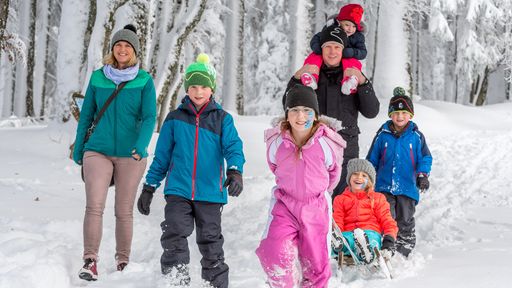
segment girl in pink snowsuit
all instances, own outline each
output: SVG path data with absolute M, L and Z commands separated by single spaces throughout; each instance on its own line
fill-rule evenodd
M 267 146 L 267 161 L 276 178 L 276 185 L 272 190 L 272 194 L 267 227 L 256 253 L 268 278 L 268 282 L 271 287 L 326 287 L 331 274 L 329 261 L 330 253 L 330 234 L 332 214 L 330 193 L 339 180 L 344 150 L 346 143 L 339 134 L 318 119 L 318 107 L 317 96 L 312 88 L 300 85 L 296 85 L 287 92 L 285 103 L 285 119 L 275 127 L 264 132 Z M 297 263 L 300 263 L 300 271 L 296 271 Z

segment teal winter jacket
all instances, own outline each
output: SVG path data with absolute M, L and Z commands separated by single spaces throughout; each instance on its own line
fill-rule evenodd
M 145 71 L 140 69 L 135 79 L 129 81 L 109 105 L 88 141 L 84 145 L 84 140 L 87 130 L 107 100 L 116 89 L 116 84 L 104 76 L 103 68 L 93 71 L 86 93 L 78 124 L 73 155 L 73 159 L 76 163 L 81 165 L 85 151 L 94 151 L 108 156 L 119 157 L 131 157 L 133 148 L 141 157 L 147 157 L 147 147 L 151 139 L 156 119 L 156 95 L 152 77 Z
M 146 183 L 159 188 L 162 180 L 166 178 L 164 184 L 164 195 L 175 195 L 191 200 L 218 203 L 227 203 L 227 192 L 224 186 L 226 168 L 243 172 L 243 166 L 245 162 L 243 151 L 243 143 L 238 134 L 233 121 L 233 117 L 211 98 L 198 112 L 188 96 L 186 96 L 179 107 L 168 114 L 161 128 L 155 151 L 155 156 L 146 177 Z

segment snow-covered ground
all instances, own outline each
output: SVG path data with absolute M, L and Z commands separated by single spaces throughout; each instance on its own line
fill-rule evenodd
M 384 280 L 378 277 L 359 279 L 352 270 L 332 277 L 329 287 L 465 287 L 510 287 L 512 248 L 512 103 L 476 108 L 442 102 L 422 101 L 415 104 L 416 114 L 415 120 L 426 137 L 434 159 L 431 177 L 431 189 L 423 195 L 416 214 L 418 243 L 417 248 L 408 260 L 396 258 L 394 262 L 396 279 Z M 104 217 L 104 232 L 100 250 L 99 281 L 91 283 L 78 279 L 77 273 L 82 264 L 82 226 L 85 198 L 79 167 L 67 158 L 69 144 L 74 136 L 72 124 L 67 125 L 31 126 L 16 128 L 0 128 L 0 148 L 2 161 L 0 167 L 0 288 L 40 287 L 45 288 L 78 287 L 166 287 L 166 281 L 160 274 L 159 261 L 161 250 L 159 240 L 164 204 L 163 197 L 154 197 L 150 216 L 142 216 L 135 210 L 135 225 L 131 261 L 124 272 L 115 272 L 113 190 L 109 195 Z M 247 161 L 244 177 L 244 191 L 241 197 L 230 200 L 223 213 L 223 227 L 226 258 L 230 268 L 230 287 L 266 287 L 264 276 L 254 252 L 264 228 L 273 178 L 266 165 L 262 130 L 268 127 L 271 117 L 236 117 L 236 124 L 243 139 Z M 365 156 L 372 139 L 379 126 L 386 120 L 387 99 L 377 119 L 361 119 L 361 157 Z M 192 260 L 193 287 L 200 287 L 200 255 L 195 245 L 195 237 L 190 237 Z

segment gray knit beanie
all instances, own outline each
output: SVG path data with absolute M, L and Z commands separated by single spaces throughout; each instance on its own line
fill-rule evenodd
M 364 159 L 361 159 L 356 158 L 349 160 L 349 161 L 347 165 L 347 179 L 346 177 L 347 184 L 349 184 L 351 175 L 356 172 L 364 172 L 369 176 L 370 180 L 373 184 L 375 184 L 376 172 L 372 164 L 368 160 Z
M 139 39 L 136 33 L 137 32 L 136 28 L 133 25 L 129 24 L 125 26 L 124 27 L 124 28 L 116 32 L 112 38 L 111 43 L 111 52 L 116 42 L 125 41 L 129 43 L 133 48 L 136 55 L 139 53 L 140 49 L 140 44 Z

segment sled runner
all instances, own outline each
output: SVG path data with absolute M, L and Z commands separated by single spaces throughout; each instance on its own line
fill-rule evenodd
M 357 256 L 362 254 L 352 250 L 349 244 L 341 232 L 341 230 L 333 220 L 332 241 L 331 240 L 332 248 L 337 254 L 336 260 L 337 262 L 338 270 L 342 271 L 346 267 L 353 266 L 358 268 L 363 273 L 373 275 L 380 274 L 387 279 L 393 279 L 392 268 L 389 259 L 385 259 L 378 248 L 374 247 L 373 250 L 373 255 L 370 260 L 367 255 L 368 263 L 360 260 Z M 360 247 L 369 247 L 366 238 L 355 235 L 356 242 L 360 242 L 355 246 Z M 342 251 L 344 246 L 349 253 L 349 255 L 345 255 Z M 357 230 L 354 234 L 359 234 Z M 365 252 L 368 253 L 369 250 Z

